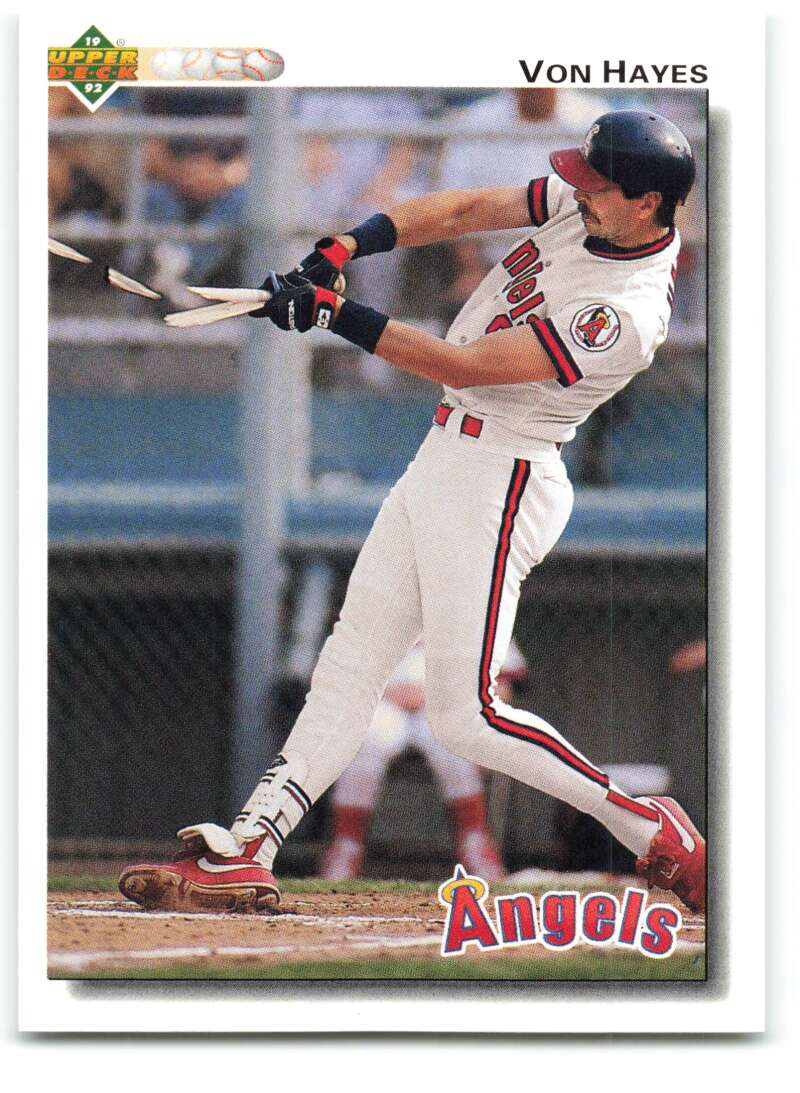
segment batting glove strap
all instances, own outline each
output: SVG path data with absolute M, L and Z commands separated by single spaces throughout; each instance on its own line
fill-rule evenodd
M 344 300 L 332 328 L 335 333 L 367 352 L 374 353 L 377 344 L 389 320 L 388 316 L 351 300 Z
M 350 257 L 347 247 L 339 241 L 330 237 L 325 237 L 316 242 L 315 246 L 316 250 L 315 253 L 319 253 L 339 270 L 343 267 Z
M 381 252 L 387 252 L 393 250 L 397 241 L 397 233 L 395 224 L 389 216 L 383 213 L 377 213 L 347 233 L 356 240 L 357 248 L 353 258 L 358 258 Z
M 333 289 L 340 275 L 341 268 L 350 257 L 347 249 L 341 242 L 326 236 L 315 244 L 315 250 L 310 254 L 296 267 L 295 272 L 320 287 Z

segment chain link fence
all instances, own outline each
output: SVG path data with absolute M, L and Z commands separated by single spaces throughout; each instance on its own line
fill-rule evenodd
M 95 853 L 116 846 L 123 855 L 132 841 L 162 840 L 171 832 L 200 818 L 228 823 L 234 810 L 229 795 L 230 743 L 234 717 L 234 629 L 236 557 L 233 547 L 54 548 L 50 561 L 50 830 L 54 849 Z M 529 676 L 516 701 L 546 718 L 597 763 L 621 765 L 634 793 L 637 767 L 657 763 L 670 771 L 671 788 L 697 817 L 705 812 L 705 724 L 702 671 L 676 675 L 669 668 L 671 654 L 705 632 L 705 577 L 702 559 L 626 560 L 554 555 L 533 572 L 525 587 L 516 634 L 529 666 Z M 451 850 L 449 822 L 423 761 L 411 752 L 393 766 L 371 834 L 368 871 L 436 876 Z M 520 784 L 509 784 L 502 813 L 494 816 L 507 867 L 586 865 L 587 834 L 567 810 Z M 288 652 L 295 641 L 299 590 L 310 561 L 329 567 L 331 581 L 317 629 L 324 633 L 338 610 L 354 555 L 338 552 L 325 558 L 297 552 L 287 555 L 282 625 L 285 660 L 273 691 L 265 696 L 264 715 L 272 731 L 287 735 L 304 695 L 308 677 L 293 675 Z M 284 870 L 314 872 L 329 819 L 324 799 L 282 851 Z M 611 845 L 596 833 L 593 865 L 611 858 Z

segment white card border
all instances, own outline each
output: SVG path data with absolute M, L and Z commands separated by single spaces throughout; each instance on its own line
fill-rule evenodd
M 20 1027 L 51 1031 L 753 1032 L 763 1027 L 764 663 L 753 651 L 764 649 L 764 308 L 763 22 L 758 15 L 736 17 L 734 37 L 723 34 L 715 14 L 688 8 L 683 18 L 673 5 L 669 22 L 644 42 L 640 6 L 638 19 L 599 20 L 589 4 L 571 4 L 569 16 L 558 27 L 531 18 L 529 5 L 508 4 L 501 26 L 480 27 L 480 51 L 474 58 L 475 25 L 429 8 L 421 24 L 407 16 L 392 30 L 392 53 L 384 53 L 370 5 L 352 4 L 342 24 L 325 14 L 324 30 L 310 41 L 295 12 L 270 11 L 268 19 L 228 12 L 215 19 L 193 9 L 192 39 L 222 43 L 263 38 L 287 59 L 284 85 L 511 86 L 520 83 L 517 55 L 596 61 L 604 57 L 709 64 L 712 111 L 724 111 L 730 127 L 731 223 L 738 224 L 729 240 L 730 468 L 728 589 L 730 640 L 728 741 L 730 804 L 726 839 L 729 865 L 728 988 L 723 996 L 695 1001 L 631 998 L 614 1003 L 585 998 L 423 1000 L 118 997 L 111 1003 L 45 977 L 46 255 L 43 210 L 46 208 L 45 83 L 24 75 L 20 103 L 20 798 L 26 802 L 20 828 Z M 73 38 L 102 14 L 102 29 L 135 45 L 181 44 L 187 34 L 185 14 L 72 8 L 23 18 L 21 27 L 21 74 L 43 70 L 44 48 Z M 591 20 L 591 50 L 574 28 Z M 515 15 L 531 30 L 508 34 Z M 684 33 L 690 9 L 692 34 Z

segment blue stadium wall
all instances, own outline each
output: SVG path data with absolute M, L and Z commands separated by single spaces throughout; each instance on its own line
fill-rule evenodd
M 95 395 L 53 394 L 50 401 L 50 829 L 53 840 L 158 839 L 199 818 L 229 820 L 228 768 L 234 709 L 234 608 L 240 488 L 237 395 Z M 672 770 L 673 788 L 700 817 L 705 807 L 704 673 L 672 677 L 666 663 L 676 647 L 705 633 L 705 416 L 701 404 L 642 403 L 614 434 L 615 487 L 577 491 L 575 513 L 558 549 L 529 577 L 516 630 L 532 670 L 519 701 L 546 718 L 599 763 L 662 763 Z M 377 492 L 401 472 L 429 425 L 435 400 L 331 392 L 314 394 L 312 473 L 354 473 Z M 434 873 L 448 854 L 450 827 L 423 765 L 413 754 L 396 765 L 373 832 L 370 862 L 374 872 Z M 287 565 L 296 574 L 309 556 L 326 555 L 337 573 L 336 602 L 342 597 L 356 542 L 367 530 L 379 502 L 332 497 L 294 500 L 287 513 Z M 508 866 L 576 864 L 572 817 L 523 786 L 513 786 L 503 848 Z M 323 804 L 286 849 L 286 868 L 312 872 L 328 822 Z M 299 696 L 272 695 L 265 715 L 288 724 Z M 600 840 L 596 854 L 610 856 L 611 848 Z M 291 612 L 291 580 L 285 614 Z

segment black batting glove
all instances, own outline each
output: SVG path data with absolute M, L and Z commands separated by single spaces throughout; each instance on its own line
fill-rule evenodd
M 272 298 L 260 310 L 250 313 L 251 317 L 269 317 L 281 330 L 305 332 L 314 327 L 329 329 L 334 322 L 337 294 L 329 289 L 317 286 L 307 279 L 296 273 L 281 275 L 271 271 L 262 287 L 272 294 Z
M 341 270 L 346 261 L 350 258 L 349 252 L 343 244 L 329 236 L 319 240 L 315 245 L 315 250 L 305 258 L 293 271 L 317 286 L 329 289 L 340 289 L 337 283 L 342 276 Z
M 344 245 L 330 237 L 326 237 L 315 243 L 315 250 L 305 258 L 291 273 L 284 275 L 287 284 L 299 284 L 304 280 L 315 286 L 332 290 L 340 294 L 344 292 L 347 283 L 340 269 L 349 258 L 349 253 Z M 249 313 L 253 318 L 273 317 L 272 302 L 268 301 L 262 309 Z M 271 278 L 277 275 L 270 271 L 266 280 L 260 287 L 276 295 Z

